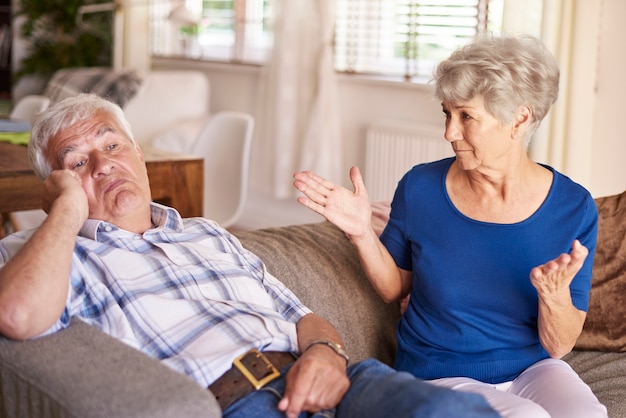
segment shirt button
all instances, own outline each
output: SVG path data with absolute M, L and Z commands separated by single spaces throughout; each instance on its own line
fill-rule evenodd
M 106 227 L 104 228 L 106 232 L 111 232 L 113 228 L 109 225 L 106 225 L 108 226 L 104 226 Z

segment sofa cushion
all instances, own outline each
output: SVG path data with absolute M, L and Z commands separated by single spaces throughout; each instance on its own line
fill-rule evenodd
M 313 311 L 333 324 L 342 336 L 351 360 L 358 361 L 366 358 L 375 357 L 388 364 L 392 364 L 395 351 L 395 325 L 399 319 L 398 304 L 386 304 L 376 293 L 363 272 L 356 252 L 343 233 L 329 222 L 315 224 L 301 225 L 253 231 L 241 231 L 235 232 L 245 247 L 257 255 L 265 262 L 268 271 L 283 282 L 289 288 Z
M 113 71 L 109 68 L 103 67 L 88 67 L 84 68 L 67 68 L 56 71 L 46 87 L 44 95 L 49 98 L 51 104 L 58 102 L 65 98 L 74 96 L 80 93 L 92 93 L 108 99 L 122 107 L 136 94 L 142 82 L 142 77 L 134 70 L 127 70 Z
M 598 208 L 599 220 L 598 243 L 594 260 L 592 286 L 588 314 L 582 333 L 577 342 L 576 348 L 584 350 L 615 351 L 626 351 L 626 284 L 626 192 L 615 195 L 595 199 Z
M 568 362 L 579 375 L 584 382 L 587 383 L 602 404 L 606 405 L 608 412 L 608 416 L 613 418 L 626 417 L 626 367 L 626 359 L 624 353 L 592 351 L 582 351 L 576 350 L 566 355 L 563 359 Z

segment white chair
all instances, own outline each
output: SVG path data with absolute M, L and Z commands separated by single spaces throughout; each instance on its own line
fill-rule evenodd
M 254 119 L 251 115 L 240 112 L 219 112 L 214 114 L 206 124 L 191 148 L 190 154 L 204 157 L 204 216 L 218 222 L 222 227 L 227 228 L 235 224 L 242 214 L 246 201 L 248 189 L 248 181 L 250 153 L 254 124 Z
M 10 114 L 10 119 L 20 120 L 32 123 L 37 114 L 47 109 L 50 103 L 50 99 L 48 97 L 41 95 L 27 95 L 20 99 L 13 108 Z
M 203 157 L 204 161 L 204 188 L 203 211 L 204 217 L 217 221 L 224 229 L 234 225 L 241 216 L 247 199 L 250 152 L 255 119 L 247 113 L 231 111 L 220 111 L 202 120 L 196 119 L 177 124 L 175 128 L 164 131 L 153 139 L 150 146 L 163 150 Z M 197 125 L 200 120 L 202 126 L 198 134 Z

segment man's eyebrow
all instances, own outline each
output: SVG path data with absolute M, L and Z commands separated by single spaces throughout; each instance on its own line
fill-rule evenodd
M 58 164 L 62 169 L 64 166 L 64 161 L 67 155 L 74 151 L 77 148 L 73 146 L 68 146 L 60 151 L 57 160 Z M 109 132 L 116 132 L 116 129 L 111 125 L 106 124 L 100 127 L 97 131 L 95 136 L 98 138 L 104 135 Z
M 104 125 L 99 128 L 97 133 L 96 134 L 97 137 L 100 137 L 109 132 L 116 132 L 116 130 L 114 126 L 110 125 Z
M 64 168 L 64 161 L 67 155 L 71 153 L 75 148 L 76 147 L 66 147 L 60 151 L 57 158 L 57 162 L 59 165 L 59 167 Z

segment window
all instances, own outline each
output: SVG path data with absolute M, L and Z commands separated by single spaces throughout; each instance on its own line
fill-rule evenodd
M 401 76 L 407 79 L 417 76 L 429 76 L 435 64 L 448 56 L 451 52 L 477 35 L 490 31 L 499 31 L 501 20 L 498 15 L 500 1 L 476 0 L 395 0 L 337 0 L 335 44 L 335 66 L 338 71 L 395 76 Z
M 172 8 L 170 3 L 153 0 L 151 12 L 152 54 L 159 56 L 186 56 L 192 58 L 242 63 L 264 63 L 267 52 L 271 46 L 271 33 L 267 27 L 271 10 L 271 0 L 187 0 Z
M 430 76 L 435 64 L 478 34 L 486 32 L 498 33 L 507 25 L 517 31 L 521 30 L 537 34 L 541 19 L 542 0 L 528 0 L 522 2 L 510 0 L 336 0 L 335 67 L 337 71 L 353 74 L 368 74 L 389 76 L 399 79 L 416 79 Z M 243 63 L 263 64 L 272 43 L 270 20 L 273 0 L 184 0 L 188 16 L 195 16 L 192 24 L 176 18 L 169 1 L 154 0 L 151 15 L 152 33 L 152 51 L 154 55 L 169 56 L 185 56 L 197 59 Z

